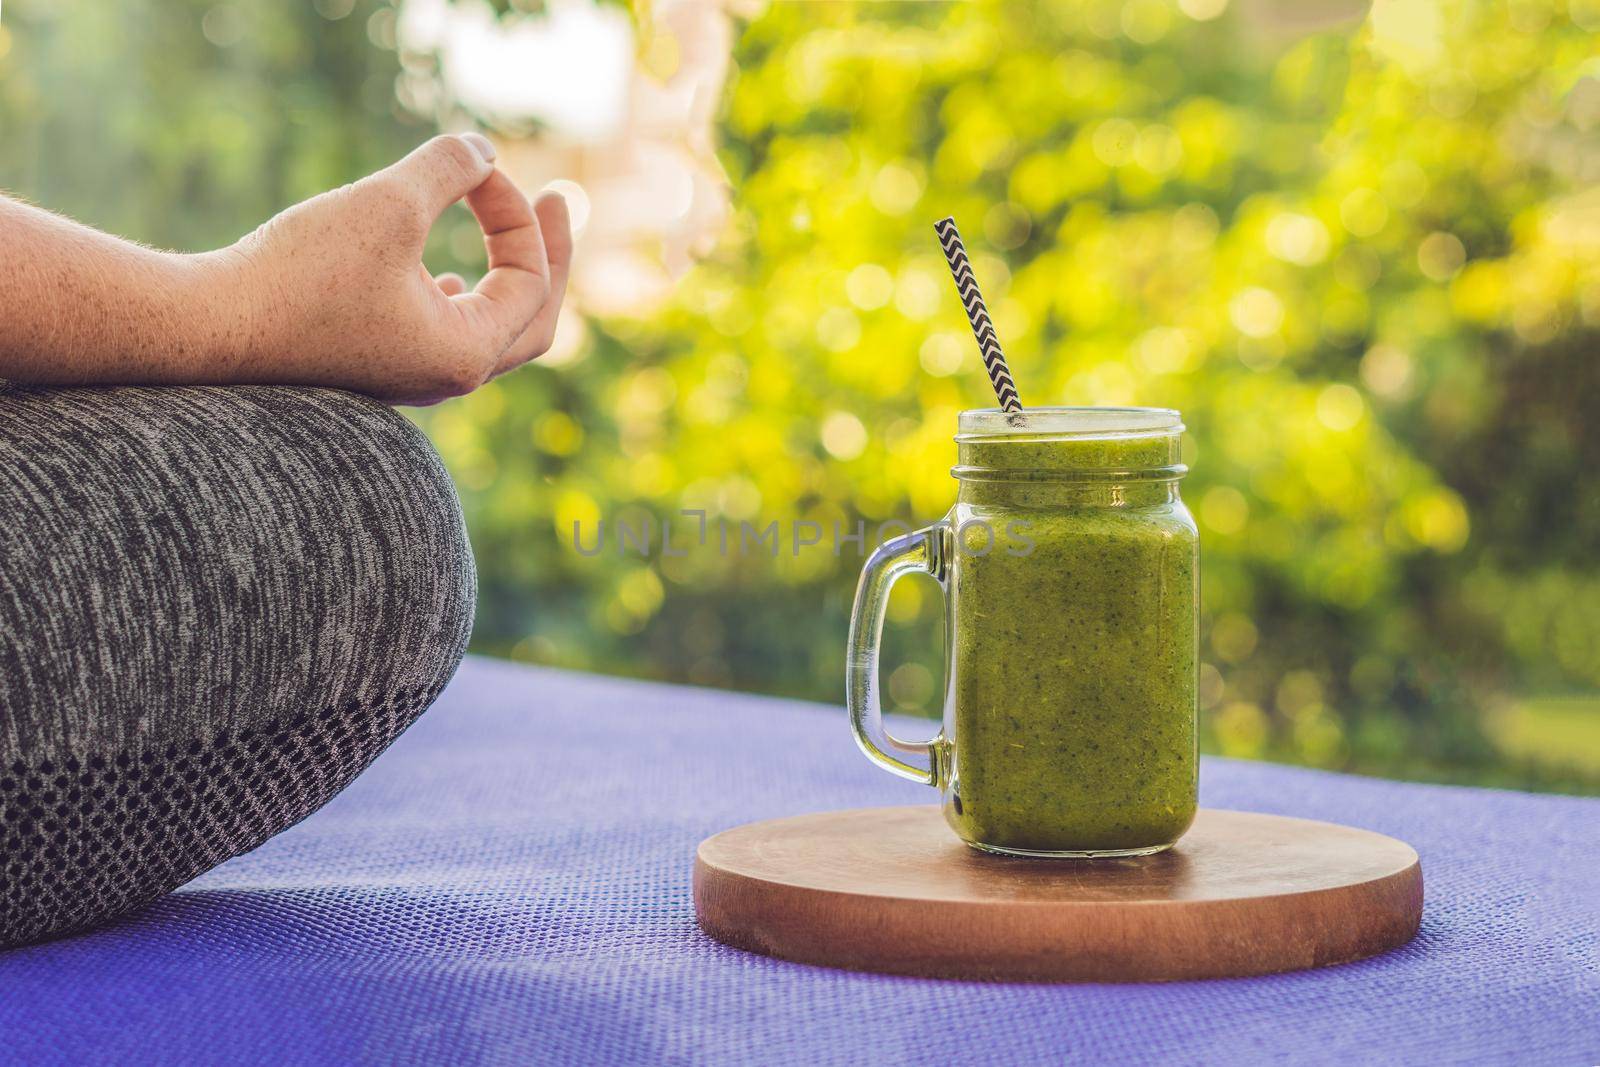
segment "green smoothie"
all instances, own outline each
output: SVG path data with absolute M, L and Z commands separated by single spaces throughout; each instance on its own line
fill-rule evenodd
M 1144 853 L 1175 843 L 1195 817 L 1197 789 L 1196 716 L 1197 534 L 1178 493 L 1177 430 L 1142 435 L 961 434 L 960 494 L 951 521 L 950 567 L 952 676 L 945 735 L 945 813 L 960 837 L 980 847 L 1025 853 Z

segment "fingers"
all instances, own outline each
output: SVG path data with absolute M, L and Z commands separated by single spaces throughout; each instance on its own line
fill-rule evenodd
M 431 221 L 452 204 L 483 184 L 494 171 L 492 164 L 496 154 L 492 144 L 480 133 L 436 136 L 380 173 L 400 185 L 417 200 Z
M 472 292 L 453 298 L 453 302 L 466 314 L 494 347 L 496 362 L 527 329 L 550 295 L 550 267 L 541 228 L 529 202 L 507 176 L 497 170 L 467 195 L 467 202 L 484 233 L 489 270 Z
M 502 357 L 495 371 L 497 375 L 515 368 L 547 351 L 553 341 L 558 317 L 567 285 L 573 251 L 573 240 L 568 208 L 565 199 L 555 192 L 545 192 L 534 203 L 534 212 L 544 241 L 549 269 L 549 292 L 541 307 L 530 324 Z
M 467 285 L 461 276 L 453 272 L 446 272 L 435 277 L 434 281 L 441 291 L 448 297 L 458 296 L 467 291 Z

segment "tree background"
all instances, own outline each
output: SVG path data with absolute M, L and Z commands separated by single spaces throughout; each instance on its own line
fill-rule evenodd
M 630 558 L 574 552 L 573 527 L 704 509 L 713 523 L 928 521 L 952 502 L 955 413 L 991 400 L 930 228 L 935 217 L 958 217 L 1026 403 L 1161 404 L 1185 413 L 1188 499 L 1203 536 L 1203 738 L 1207 750 L 1383 774 L 1600 791 L 1600 374 L 1600 2 L 1269 2 L 1265 0 L 1042 0 L 1038 3 L 778 4 L 737 13 L 732 77 L 717 107 L 719 156 L 731 189 L 731 219 L 664 304 L 645 314 L 590 314 L 578 349 L 417 415 L 459 483 L 481 569 L 476 651 L 537 662 L 838 701 L 846 617 L 860 558 L 853 550 Z M 396 9 L 370 0 L 290 3 L 10 0 L 0 22 L 0 188 L 100 227 L 160 246 L 199 250 L 229 243 L 287 204 L 376 169 L 447 123 L 475 117 L 506 143 L 539 140 L 538 127 L 509 129 L 443 101 L 425 117 L 399 103 L 431 58 L 396 48 Z M 939 702 L 939 599 L 931 587 L 902 582 L 891 605 L 889 693 L 905 710 L 933 714 Z M 468 216 L 454 208 L 429 243 L 432 269 L 481 269 Z M 652 11 L 635 11 L 642 65 L 662 61 Z M 526 24 L 542 10 L 501 4 L 494 17 Z

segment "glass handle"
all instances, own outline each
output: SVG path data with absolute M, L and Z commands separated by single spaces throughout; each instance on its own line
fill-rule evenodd
M 866 562 L 856 592 L 850 623 L 846 669 L 847 705 L 856 742 L 868 759 L 898 776 L 929 785 L 938 785 L 938 737 L 922 742 L 907 742 L 890 735 L 883 725 L 880 702 L 879 667 L 880 640 L 889 593 L 895 581 L 905 573 L 918 572 L 933 576 L 943 588 L 945 576 L 944 522 L 889 541 L 875 550 Z M 927 770 L 907 762 L 880 747 L 874 736 L 879 734 L 893 749 L 927 758 Z

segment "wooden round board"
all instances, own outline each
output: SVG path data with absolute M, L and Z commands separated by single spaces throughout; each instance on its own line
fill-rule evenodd
M 857 970 L 964 979 L 1044 981 L 1163 981 L 1261 974 L 1350 962 L 1406 943 L 1419 928 L 1423 891 L 1419 858 L 1410 845 L 1373 832 L 1309 820 L 1222 810 L 1202 810 L 1190 832 L 1170 851 L 1134 860 L 1048 860 L 999 857 L 972 850 L 956 838 L 935 806 L 841 810 L 748 824 L 711 836 L 698 847 L 693 893 L 700 925 L 710 936 L 732 946 L 793 961 Z

